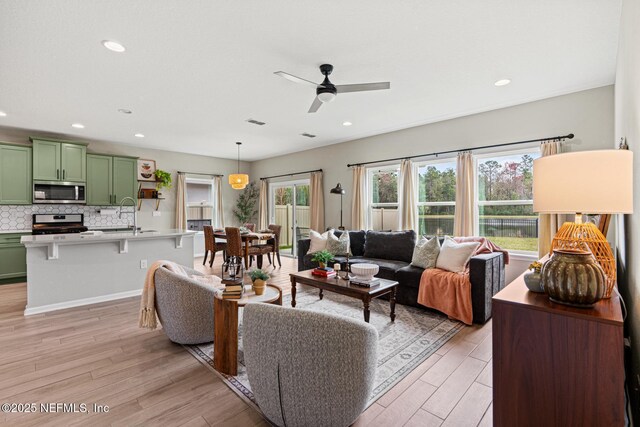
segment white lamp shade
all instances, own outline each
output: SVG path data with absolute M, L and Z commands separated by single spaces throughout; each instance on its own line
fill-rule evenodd
M 566 153 L 547 156 L 534 160 L 533 167 L 533 211 L 540 213 L 585 213 L 600 214 L 633 213 L 633 153 L 628 150 L 598 150 Z

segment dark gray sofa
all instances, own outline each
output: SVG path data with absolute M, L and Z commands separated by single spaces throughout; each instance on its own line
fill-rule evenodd
M 361 231 L 349 231 L 352 255 L 349 259 L 349 263 L 374 263 L 380 266 L 378 277 L 399 281 L 396 297 L 396 301 L 401 304 L 424 308 L 425 307 L 417 303 L 418 292 L 421 275 L 424 270 L 410 265 L 411 260 L 416 240 L 416 233 L 411 231 L 385 232 Z M 502 253 L 480 254 L 471 258 L 469 266 L 469 272 L 471 285 L 473 318 L 473 323 L 485 323 L 491 317 L 492 297 L 505 286 L 505 275 L 504 258 Z M 299 271 L 315 268 L 319 265 L 311 260 L 312 255 L 307 253 L 310 246 L 310 239 L 300 239 L 297 246 Z M 346 257 L 336 256 L 335 261 L 345 265 Z M 339 236 L 342 232 L 336 229 L 334 233 Z

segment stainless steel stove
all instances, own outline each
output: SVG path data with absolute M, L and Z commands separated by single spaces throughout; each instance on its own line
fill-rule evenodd
M 32 221 L 32 235 L 53 234 L 78 233 L 86 231 L 89 229 L 84 225 L 84 214 L 33 214 Z

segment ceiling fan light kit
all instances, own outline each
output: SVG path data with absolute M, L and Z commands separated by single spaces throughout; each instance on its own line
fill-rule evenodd
M 283 71 L 278 71 L 273 73 L 293 82 L 316 86 L 316 96 L 307 113 L 315 113 L 323 103 L 327 103 L 333 101 L 336 97 L 338 93 L 344 93 L 355 92 L 390 89 L 390 82 L 384 82 L 357 84 L 339 85 L 335 85 L 330 81 L 328 77 L 333 71 L 333 66 L 330 64 L 324 64 L 320 66 L 320 71 L 325 77 L 322 83 L 318 84 L 313 82 L 290 74 Z
M 239 190 L 244 189 L 248 185 L 249 181 L 249 176 L 246 174 L 240 174 L 240 148 L 241 142 L 235 142 L 238 148 L 237 173 L 235 174 L 230 174 L 228 179 L 230 186 L 234 189 Z

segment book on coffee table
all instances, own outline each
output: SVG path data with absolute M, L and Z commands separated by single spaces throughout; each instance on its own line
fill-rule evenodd
M 376 277 L 375 277 L 370 280 L 366 280 L 360 279 L 356 277 L 352 277 L 354 278 L 350 278 L 350 284 L 357 286 L 367 287 L 371 287 L 376 285 L 380 283 L 380 279 Z

